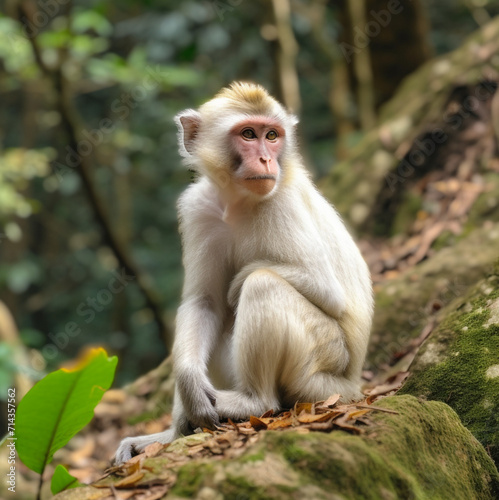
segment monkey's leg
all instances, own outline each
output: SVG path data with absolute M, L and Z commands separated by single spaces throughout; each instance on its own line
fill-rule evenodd
M 128 461 L 134 456 L 144 451 L 145 447 L 155 442 L 159 442 L 163 444 L 169 443 L 181 436 L 183 434 L 189 434 L 192 432 L 185 416 L 183 405 L 181 399 L 177 396 L 178 392 L 176 391 L 173 407 L 172 416 L 173 421 L 171 428 L 162 432 L 148 435 L 129 437 L 122 440 L 115 455 L 114 462 L 118 464 Z
M 233 368 L 236 378 L 236 391 L 216 391 L 216 409 L 221 417 L 246 418 L 251 414 L 258 415 L 268 410 L 292 406 L 297 400 L 312 401 L 323 399 L 334 393 L 341 393 L 346 401 L 360 396 L 358 385 L 343 376 L 349 361 L 349 354 L 345 342 L 344 333 L 337 322 L 307 300 L 285 280 L 272 271 L 263 269 L 252 273 L 244 282 L 237 310 L 233 336 Z

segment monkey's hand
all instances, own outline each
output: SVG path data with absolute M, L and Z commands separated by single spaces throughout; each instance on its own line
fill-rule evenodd
M 179 435 L 173 428 L 166 431 L 150 435 L 130 437 L 123 439 L 121 442 L 113 460 L 115 464 L 120 464 L 126 462 L 136 455 L 141 453 L 150 444 L 157 442 L 164 444 L 172 442 Z
M 178 370 L 176 376 L 177 389 L 181 398 L 184 408 L 185 414 L 189 423 L 193 429 L 199 427 L 213 429 L 219 424 L 219 416 L 215 408 L 216 399 L 215 397 L 216 391 L 205 375 L 192 369 L 184 371 Z

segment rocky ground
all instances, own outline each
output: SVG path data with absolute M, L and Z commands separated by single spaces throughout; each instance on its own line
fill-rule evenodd
M 299 498 L 358 499 L 487 499 L 499 498 L 499 195 L 499 160 L 498 156 L 499 100 L 496 90 L 499 79 L 499 19 L 495 19 L 451 54 L 429 62 L 404 82 L 398 94 L 382 109 L 380 125 L 365 137 L 348 160 L 338 164 L 320 185 L 356 234 L 373 275 L 376 297 L 376 311 L 369 354 L 364 374 L 366 399 L 356 405 L 340 405 L 333 394 L 326 402 L 306 402 L 278 415 L 269 413 L 242 423 L 226 423 L 218 432 L 195 434 L 164 447 L 153 445 L 126 466 L 105 471 L 121 437 L 134 433 L 157 432 L 169 425 L 173 382 L 169 360 L 125 390 L 109 391 L 98 407 L 93 424 L 57 453 L 55 463 L 65 463 L 75 478 L 92 485 L 59 493 L 58 499 L 139 499 L 180 498 L 217 499 Z M 32 498 L 38 479 L 27 471 L 19 481 L 19 498 Z

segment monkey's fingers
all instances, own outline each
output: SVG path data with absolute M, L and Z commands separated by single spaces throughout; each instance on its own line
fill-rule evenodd
M 134 441 L 134 438 L 125 438 L 121 442 L 113 460 L 112 461 L 115 465 L 119 465 L 126 462 L 138 453 L 135 447 L 136 441 Z

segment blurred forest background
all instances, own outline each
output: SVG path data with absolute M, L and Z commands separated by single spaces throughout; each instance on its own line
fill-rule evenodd
M 402 80 L 432 57 L 456 49 L 467 36 L 499 12 L 499 0 L 342 0 L 334 2 L 323 0 L 183 0 L 111 1 L 28 0 L 0 2 L 0 304 L 0 398 L 5 398 L 15 376 L 22 372 L 35 380 L 89 344 L 99 344 L 120 357 L 118 384 L 129 382 L 158 364 L 167 354 L 182 283 L 181 255 L 175 207 L 177 197 L 194 176 L 181 165 L 176 143 L 176 129 L 172 119 L 179 110 L 198 106 L 234 79 L 258 81 L 301 117 L 299 129 L 302 152 L 317 181 L 322 178 L 375 126 L 381 106 L 392 97 Z

